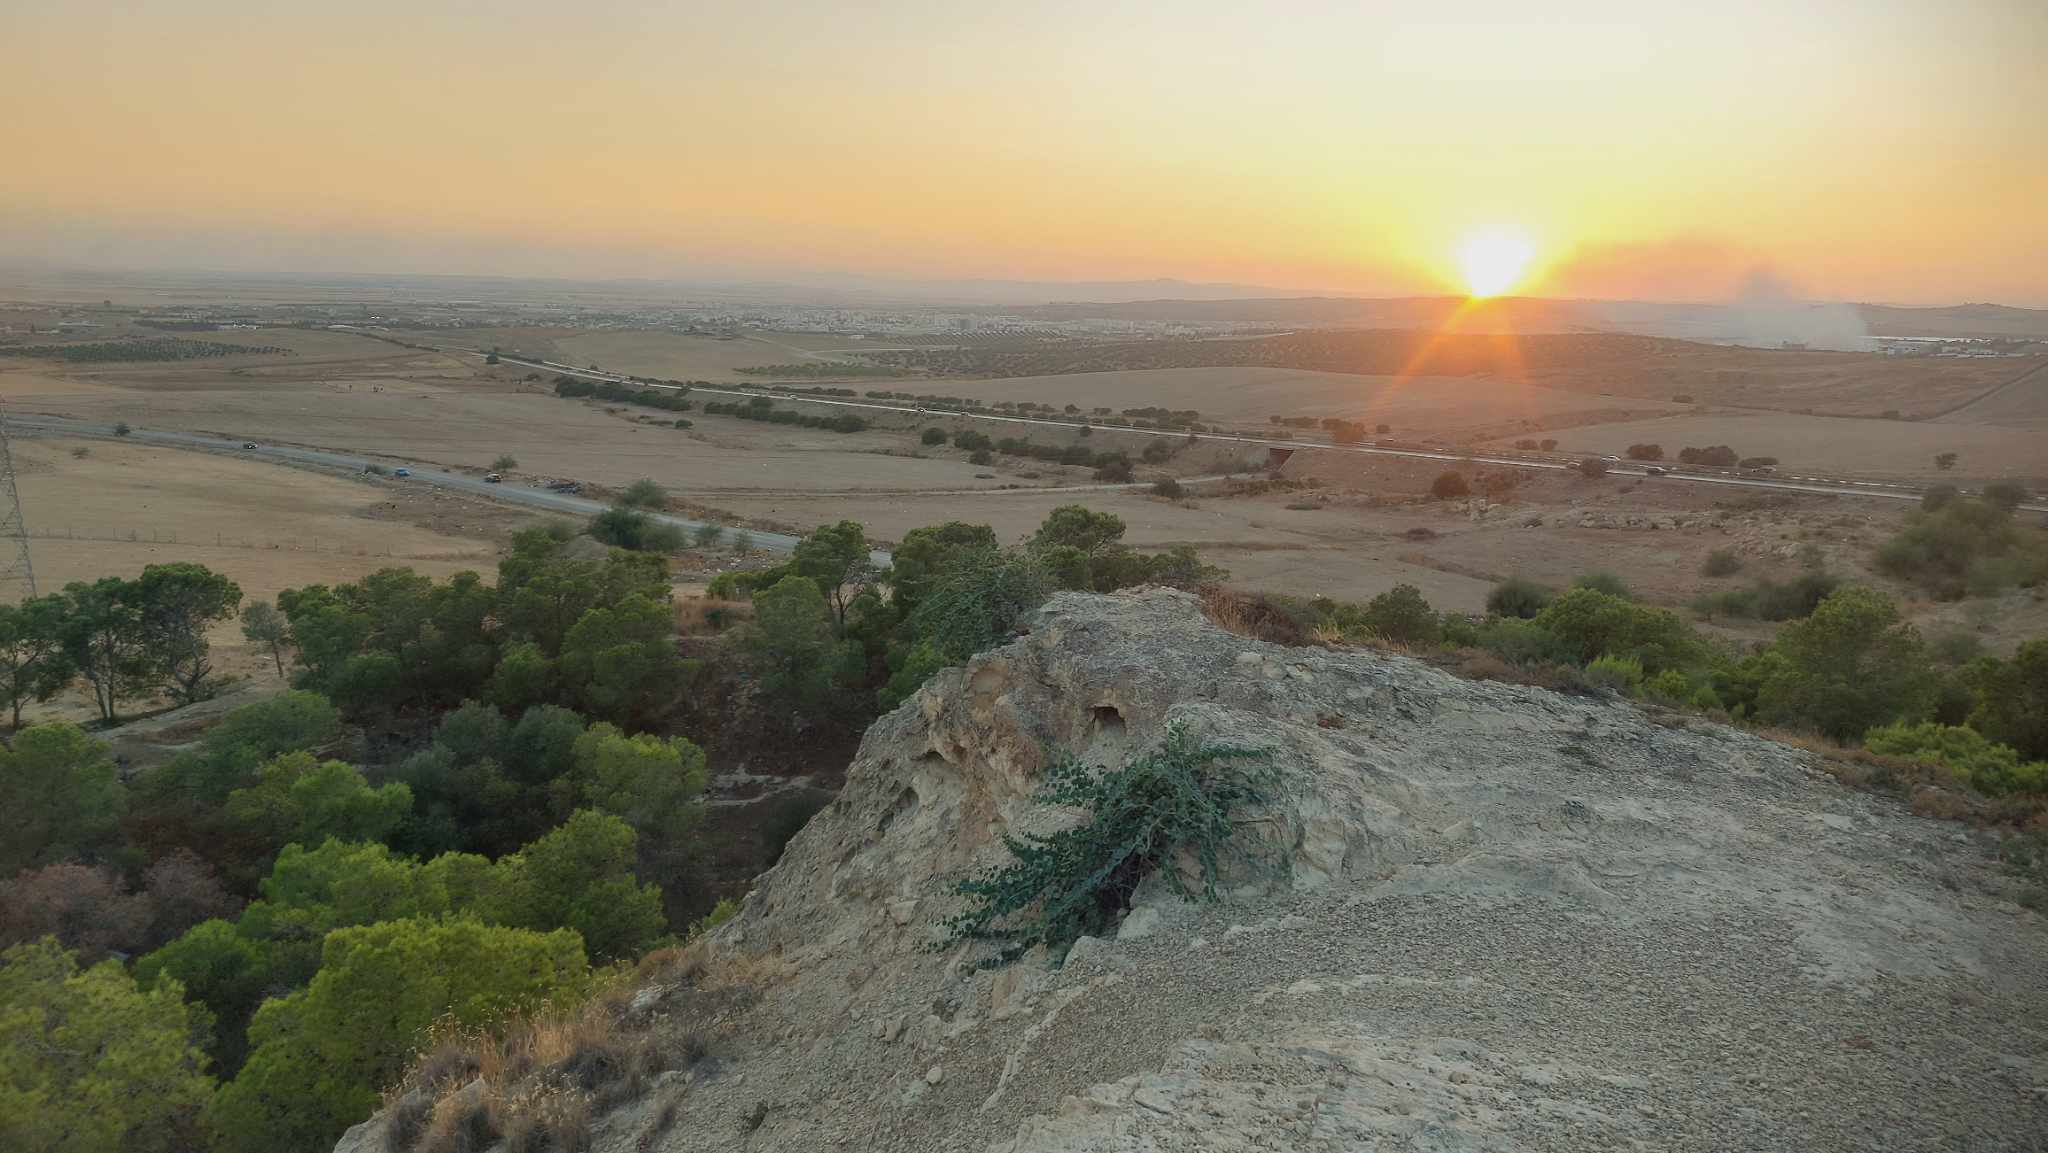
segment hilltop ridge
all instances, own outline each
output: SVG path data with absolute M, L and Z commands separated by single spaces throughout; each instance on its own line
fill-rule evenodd
M 2020 1148 L 2036 1138 L 2047 1098 L 2045 929 L 1974 835 L 1838 786 L 1807 753 L 1701 720 L 1654 716 L 1629 703 L 1454 678 L 1417 661 L 1377 651 L 1282 647 L 1223 631 L 1185 593 L 1150 588 L 1111 596 L 1058 594 L 1021 638 L 941 675 L 867 732 L 839 798 L 810 822 L 729 921 L 635 993 L 615 1027 L 661 1040 L 695 1036 L 709 1055 L 594 1120 L 594 1150 L 1328 1150 L 1388 1146 L 1451 1150 Z M 986 970 L 987 944 L 943 945 L 959 879 L 1005 859 L 1004 836 L 1052 830 L 1077 818 L 1033 800 L 1046 765 L 1064 750 L 1111 767 L 1157 744 L 1172 725 L 1205 739 L 1266 749 L 1281 781 L 1270 805 L 1236 815 L 1241 855 L 1225 858 L 1217 904 L 1182 902 L 1155 876 L 1141 885 L 1113 937 L 1080 939 L 1058 969 L 1043 954 Z M 340 1153 L 387 1149 L 388 1113 L 350 1131 Z

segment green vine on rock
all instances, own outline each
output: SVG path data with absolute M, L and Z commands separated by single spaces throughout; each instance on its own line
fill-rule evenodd
M 1177 852 L 1190 850 L 1199 864 L 1200 891 L 1192 891 L 1179 869 L 1167 869 L 1166 880 L 1181 897 L 1215 901 L 1220 855 L 1234 837 L 1233 809 L 1269 803 L 1277 774 L 1265 749 L 1195 740 L 1177 723 L 1158 747 L 1111 771 L 1065 756 L 1049 767 L 1035 801 L 1089 810 L 1089 820 L 1046 836 L 1004 837 L 1013 860 L 960 883 L 956 890 L 974 901 L 972 908 L 943 922 L 948 932 L 943 948 L 967 939 L 1001 942 L 1004 948 L 981 964 L 985 968 L 1008 964 L 1041 943 L 1060 954 L 1080 936 L 1105 934 L 1142 880 Z

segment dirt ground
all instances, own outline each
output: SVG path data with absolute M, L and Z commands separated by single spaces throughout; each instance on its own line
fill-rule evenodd
M 2007 424 L 1973 424 L 1730 412 L 1594 424 L 1557 431 L 1560 452 L 1621 455 L 1633 443 L 1659 444 L 1672 459 L 1683 446 L 1729 445 L 1743 456 L 1777 456 L 1780 473 L 1922 481 L 2048 477 L 2048 429 Z M 1945 475 L 1934 463 L 1936 455 L 1952 451 L 1960 456 L 1953 475 Z M 1491 443 L 1503 449 L 1513 442 L 1505 437 Z
M 598 365 L 611 372 L 665 379 L 729 382 L 758 379 L 736 371 L 741 368 L 835 359 L 818 355 L 823 350 L 861 346 L 844 336 L 749 331 L 733 335 L 703 335 L 648 329 L 591 330 L 541 326 L 519 326 L 432 330 L 392 330 L 398 338 L 439 347 L 481 349 L 499 348 L 562 363 L 583 366 Z
M 1401 378 L 1268 368 L 1196 368 L 1147 370 L 967 381 L 933 381 L 888 387 L 959 396 L 1080 406 L 1084 411 L 1104 404 L 1118 409 L 1149 406 L 1199 410 L 1206 420 L 1271 432 L 1270 415 L 1330 417 L 1392 426 L 1392 436 L 1472 439 L 1603 420 L 1686 411 L 1686 406 L 1660 401 L 1617 398 L 1494 380 L 1456 377 Z

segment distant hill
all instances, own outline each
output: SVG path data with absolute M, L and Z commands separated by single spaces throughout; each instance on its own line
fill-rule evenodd
M 1916 308 L 1869 304 L 1857 305 L 1872 334 L 1880 336 L 1926 336 L 1996 338 L 2022 337 L 2048 339 L 2048 310 L 2018 308 L 1988 303 L 1974 303 L 1950 307 Z

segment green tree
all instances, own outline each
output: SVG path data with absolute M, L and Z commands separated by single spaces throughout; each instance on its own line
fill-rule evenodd
M 755 618 L 746 642 L 758 670 L 764 696 L 796 709 L 801 716 L 826 712 L 848 667 L 849 654 L 834 638 L 834 624 L 822 592 L 811 579 L 793 574 L 754 594 Z
M 199 1146 L 198 1117 L 214 1088 L 196 1039 L 203 1028 L 200 1011 L 187 1005 L 175 980 L 141 992 L 118 962 L 110 960 L 85 970 L 51 938 L 0 952 L 0 1147 L 42 1153 L 175 1153 Z
M 673 697 L 681 667 L 674 640 L 674 617 L 670 605 L 634 592 L 615 605 L 590 609 L 580 618 L 564 640 L 558 665 L 560 681 L 587 713 L 615 719 L 649 718 L 660 714 Z
M 570 555 L 566 541 L 544 529 L 531 529 L 514 535 L 510 554 L 500 562 L 496 617 L 511 642 L 533 642 L 547 658 L 557 657 L 566 634 L 590 608 L 614 604 L 636 592 L 658 602 L 668 597 L 669 582 L 665 564 L 659 557 L 623 550 L 612 550 L 602 561 Z
M 22 708 L 30 701 L 45 702 L 67 687 L 76 676 L 76 669 L 65 643 L 65 602 L 59 597 L 30 598 L 18 604 L 0 604 L 0 690 L 11 713 L 11 728 L 20 729 Z
M 792 571 L 813 581 L 832 608 L 836 624 L 844 631 L 847 603 L 864 584 L 869 572 L 869 547 L 862 527 L 858 522 L 843 520 L 835 524 L 819 527 L 798 542 L 793 551 Z
M 558 690 L 554 664 L 534 642 L 522 642 L 505 651 L 494 671 L 488 693 L 493 703 L 509 711 L 518 711 L 550 699 Z
M 1033 549 L 1046 549 L 1061 546 L 1073 547 L 1085 554 L 1093 554 L 1107 546 L 1120 541 L 1125 531 L 1125 523 L 1114 514 L 1093 512 L 1080 504 L 1056 507 L 1037 530 L 1031 541 Z
M 242 632 L 247 640 L 262 647 L 271 654 L 279 677 L 285 674 L 283 654 L 293 643 L 289 622 L 270 602 L 258 600 L 245 605 L 240 616 Z
M 239 1075 L 219 1092 L 207 1117 L 219 1148 L 230 1153 L 311 1153 L 329 1149 L 347 1127 L 367 1117 L 377 1107 L 379 1087 L 395 1082 L 428 1026 L 444 1016 L 461 1026 L 479 1027 L 553 999 L 573 999 L 588 986 L 587 962 L 574 932 L 539 933 L 467 921 L 402 920 L 334 931 L 324 941 L 319 972 L 304 990 L 264 1003 L 250 1024 L 251 1055 Z
M 1758 714 L 1774 723 L 1810 727 L 1837 740 L 1854 739 L 1870 728 L 1896 720 L 1917 720 L 1931 701 L 1933 682 L 1921 642 L 1914 627 L 1900 620 L 1896 607 L 1884 596 L 1865 587 L 1851 585 L 1831 593 L 1806 619 L 1787 624 L 1771 649 L 1777 658 L 1758 686 Z
M 672 846 L 682 844 L 700 815 L 699 801 L 706 781 L 706 761 L 703 751 L 687 740 L 644 734 L 628 736 L 609 723 L 591 725 L 576 742 L 574 752 L 580 791 L 585 805 L 624 820 L 643 840 Z
M 270 952 L 262 942 L 243 936 L 231 922 L 216 919 L 203 922 L 135 962 L 135 979 L 144 990 L 154 990 L 167 979 L 182 989 L 186 1000 L 205 1006 L 213 1020 L 211 1054 L 221 1076 L 231 1076 L 246 1056 L 246 1026 L 272 983 Z
M 637 958 L 651 948 L 667 928 L 659 888 L 638 883 L 632 871 L 637 858 L 637 837 L 632 828 L 617 816 L 580 809 L 561 827 L 495 864 L 491 898 L 482 908 L 488 920 L 541 931 L 561 927 L 576 930 L 592 957 L 609 960 Z
M 358 768 L 337 760 L 322 761 L 307 751 L 281 755 L 262 767 L 256 785 L 231 792 L 226 805 L 229 821 L 278 848 L 288 843 L 317 845 L 331 838 L 344 841 L 381 842 L 387 839 L 412 810 L 413 797 L 407 784 L 394 782 L 372 789 Z
M 516 458 L 509 454 L 501 454 L 492 462 L 491 470 L 501 472 L 514 470 L 519 466 Z
M 109 576 L 91 583 L 75 582 L 63 589 L 66 654 L 91 688 L 101 720 L 111 723 L 117 720 L 120 700 L 149 687 L 159 666 L 149 648 L 150 635 L 131 582 Z
M 213 669 L 206 632 L 214 623 L 232 617 L 243 593 L 235 582 L 198 564 L 182 562 L 147 566 L 130 591 L 140 615 L 145 645 L 166 693 L 181 704 L 211 697 Z
M 1980 702 L 1969 717 L 1969 725 L 1995 741 L 2013 746 L 2028 761 L 2048 760 L 2048 638 L 2037 638 L 2021 645 L 2011 661 L 1982 661 L 1973 671 Z
M 1372 598 L 1362 615 L 1361 623 L 1375 635 L 1387 641 L 1402 644 L 1431 645 L 1441 638 L 1442 626 L 1437 614 L 1414 585 L 1401 584 Z
M 0 746 L 0 876 L 73 857 L 93 857 L 114 842 L 126 797 L 107 747 L 70 723 L 55 722 L 30 726 L 16 733 L 10 745 Z

